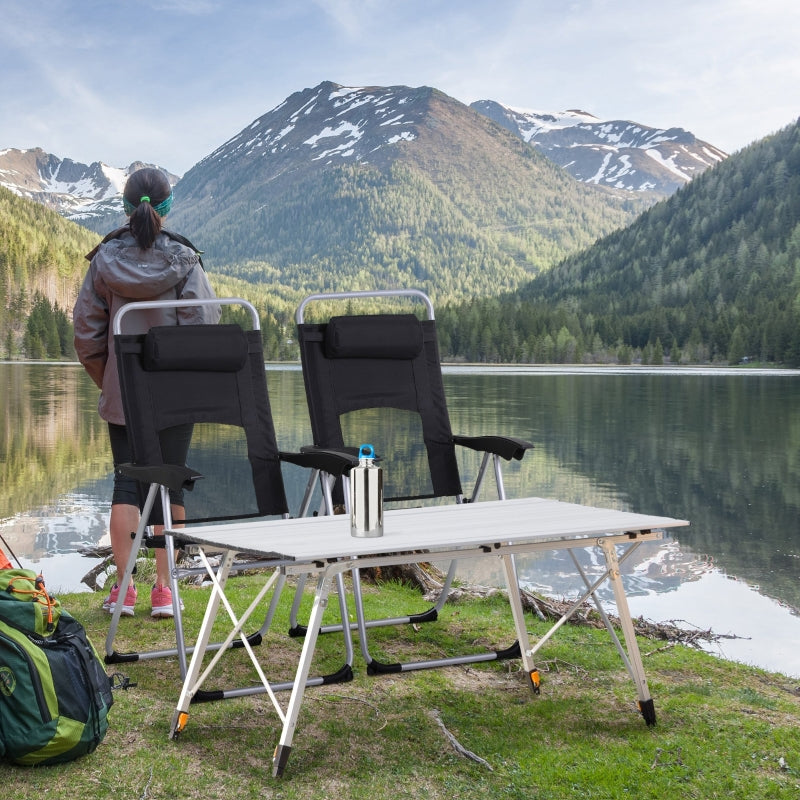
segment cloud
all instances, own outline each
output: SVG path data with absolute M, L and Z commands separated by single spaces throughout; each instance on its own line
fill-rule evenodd
M 220 3 L 209 0 L 151 0 L 151 5 L 154 10 L 193 15 L 206 15 L 213 12 L 221 7 Z
M 351 39 L 356 38 L 361 31 L 362 21 L 365 17 L 365 12 L 369 12 L 370 7 L 375 5 L 368 0 L 364 0 L 363 7 L 352 0 L 313 0 L 313 5 L 317 6 L 334 24 L 335 28 Z
M 668 4 L 643 3 L 639 0 L 410 0 L 151 0 L 138 4 L 92 0 L 37 3 L 0 0 L 0 70 L 5 78 L 0 103 L 4 138 L 0 146 L 41 146 L 66 157 L 124 165 L 137 158 L 156 161 L 182 172 L 290 94 L 326 79 L 356 85 L 429 84 L 465 102 L 484 98 L 547 111 L 577 106 L 605 118 L 623 117 L 654 126 L 681 126 L 729 151 L 790 122 L 797 114 L 797 87 L 800 83 L 800 19 L 795 0 L 678 0 Z

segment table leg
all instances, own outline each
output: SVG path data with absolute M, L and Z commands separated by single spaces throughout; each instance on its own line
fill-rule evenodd
M 650 694 L 638 645 L 627 599 L 622 582 L 616 548 L 613 542 L 602 540 L 600 544 L 605 556 L 609 577 L 614 593 L 617 610 L 626 643 L 630 665 L 631 676 L 636 686 L 639 702 L 639 708 L 647 724 L 654 725 L 656 721 L 656 716 L 653 703 Z
M 177 707 L 173 717 L 169 738 L 174 739 L 184 729 L 188 719 L 188 714 L 191 698 L 195 691 L 203 660 L 209 641 L 213 625 L 221 600 L 221 592 L 227 581 L 236 554 L 232 551 L 226 551 L 223 557 L 216 577 L 221 588 L 214 587 L 208 602 L 190 664 L 185 676 Z
M 280 739 L 273 756 L 273 776 L 278 778 L 282 775 L 291 751 L 292 741 L 300 710 L 317 640 L 333 579 L 333 575 L 324 570 L 319 576 L 314 600 L 291 694 Z
M 510 606 L 516 629 L 517 639 L 520 649 L 523 666 L 530 679 L 532 689 L 535 694 L 539 694 L 540 688 L 540 678 L 539 673 L 534 664 L 531 652 L 529 637 L 520 596 L 518 575 L 513 554 L 501 556 L 504 570 Z

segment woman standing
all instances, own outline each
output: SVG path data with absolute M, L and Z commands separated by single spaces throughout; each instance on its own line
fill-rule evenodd
M 127 225 L 109 234 L 87 257 L 90 264 L 73 311 L 76 352 L 81 363 L 101 391 L 98 408 L 100 416 L 107 421 L 115 470 L 110 522 L 111 547 L 118 577 L 123 574 L 132 546 L 131 534 L 138 526 L 140 510 L 140 491 L 136 481 L 117 472 L 116 465 L 132 461 L 125 425 L 113 340 L 112 322 L 118 310 L 129 301 L 206 298 L 215 296 L 204 271 L 198 253 L 187 240 L 162 228 L 162 221 L 171 208 L 173 197 L 169 181 L 159 169 L 145 168 L 136 171 L 128 178 L 123 195 L 123 205 L 129 220 Z M 146 310 L 125 316 L 125 333 L 142 333 L 155 325 L 214 324 L 219 321 L 220 311 L 217 305 Z M 173 616 L 166 551 L 156 550 L 156 581 L 151 592 L 151 614 L 155 617 Z M 191 426 L 181 426 L 161 432 L 164 461 L 184 465 L 191 438 Z M 133 616 L 137 595 L 136 586 L 132 581 L 123 600 L 122 614 Z M 170 493 L 174 521 L 185 519 L 182 493 Z M 119 587 L 115 583 L 102 607 L 111 613 L 119 599 Z

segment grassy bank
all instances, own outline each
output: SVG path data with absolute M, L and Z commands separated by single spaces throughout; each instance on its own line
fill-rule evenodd
M 96 752 L 64 766 L 35 769 L 1 765 L 0 776 L 10 796 L 59 798 L 330 798 L 519 798 L 543 800 L 645 798 L 798 798 L 800 792 L 800 681 L 723 661 L 683 646 L 642 639 L 640 643 L 659 724 L 648 729 L 636 708 L 634 689 L 605 631 L 569 624 L 541 651 L 542 695 L 532 696 L 517 660 L 369 678 L 358 655 L 353 683 L 308 689 L 284 778 L 272 779 L 269 762 L 281 728 L 266 695 L 193 706 L 188 726 L 177 742 L 167 736 L 179 689 L 178 666 L 172 658 L 121 665 L 120 670 L 137 686 L 116 693 L 109 732 Z M 438 623 L 374 632 L 374 644 L 384 661 L 507 646 L 513 627 L 504 599 L 496 597 L 449 604 Z M 287 679 L 302 642 L 286 637 L 289 591 L 273 632 L 258 650 L 270 678 Z M 149 619 L 143 604 L 136 617 L 122 620 L 118 650 L 168 645 L 173 623 Z M 60 598 L 83 624 L 100 650 L 109 620 L 99 609 L 100 595 L 82 594 Z M 379 593 L 369 588 L 368 607 L 419 610 L 418 592 L 390 583 Z M 255 683 L 254 672 L 242 650 L 227 655 L 222 676 L 213 686 Z M 331 672 L 341 664 L 341 637 L 333 634 L 320 637 L 315 672 Z M 199 623 L 208 590 L 188 588 L 184 594 L 190 630 Z M 241 605 L 257 577 L 243 575 L 232 582 Z M 529 626 L 533 635 L 544 633 L 545 625 L 532 617 Z

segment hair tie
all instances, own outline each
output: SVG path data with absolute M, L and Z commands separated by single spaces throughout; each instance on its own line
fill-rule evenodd
M 163 217 L 167 215 L 172 205 L 173 197 L 172 192 L 165 199 L 153 207 L 153 209 L 159 216 Z M 131 202 L 123 196 L 123 207 L 127 216 L 131 216 L 135 211 L 137 207 Z M 139 203 L 146 202 L 153 203 L 148 195 L 142 195 L 139 202 Z

